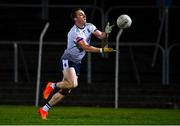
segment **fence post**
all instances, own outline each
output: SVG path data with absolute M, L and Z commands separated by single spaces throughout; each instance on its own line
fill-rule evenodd
M 18 45 L 15 41 L 14 43 L 14 82 L 17 83 L 18 81 Z
M 118 84 L 119 80 L 118 82 L 119 78 L 119 40 L 121 35 L 123 31 L 123 29 L 120 29 L 116 37 L 116 57 L 115 72 L 115 108 L 118 108 Z
M 36 93 L 36 97 L 35 106 L 38 107 L 39 103 L 39 93 L 40 83 L 41 71 L 41 67 L 42 53 L 42 49 L 43 39 L 46 32 L 49 26 L 49 22 L 47 22 L 42 32 L 41 32 L 39 44 L 39 49 L 38 62 L 37 77 Z

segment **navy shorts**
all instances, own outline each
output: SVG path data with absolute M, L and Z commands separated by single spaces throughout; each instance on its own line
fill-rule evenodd
M 82 64 L 78 63 L 78 64 L 73 62 L 66 59 L 60 59 L 59 62 L 59 66 L 61 71 L 62 71 L 67 68 L 73 67 L 75 70 L 77 77 L 80 73 L 80 65 Z

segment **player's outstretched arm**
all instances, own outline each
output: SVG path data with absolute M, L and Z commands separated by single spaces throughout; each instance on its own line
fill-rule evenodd
M 96 37 L 102 40 L 102 39 L 106 39 L 109 33 L 110 34 L 112 30 L 112 28 L 115 26 L 113 25 L 110 26 L 109 22 L 108 22 L 105 28 L 105 32 L 103 32 L 99 30 L 97 30 L 94 32 L 93 33 Z
M 96 53 L 104 53 L 113 52 L 116 51 L 112 48 L 109 48 L 105 46 L 104 48 L 100 48 L 92 46 L 86 44 L 86 42 L 82 40 L 83 41 L 78 42 L 78 44 L 81 48 L 87 52 Z

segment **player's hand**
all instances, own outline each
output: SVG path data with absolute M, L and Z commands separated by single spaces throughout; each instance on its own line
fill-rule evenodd
M 103 48 L 103 52 L 105 53 L 112 52 L 116 51 L 112 48 Z
M 111 34 L 112 29 L 114 26 L 114 24 L 110 26 L 109 22 L 108 22 L 105 28 L 105 33 L 109 34 L 110 32 Z
M 106 46 L 100 49 L 100 52 L 104 54 L 105 53 L 114 52 L 117 51 L 112 48 L 108 48 L 108 45 L 106 45 Z

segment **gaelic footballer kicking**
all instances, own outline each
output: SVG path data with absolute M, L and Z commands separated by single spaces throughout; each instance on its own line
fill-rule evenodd
M 58 62 L 63 73 L 63 77 L 62 81 L 58 82 L 49 82 L 43 92 L 43 95 L 44 99 L 47 99 L 54 89 L 58 89 L 58 93 L 57 91 L 48 102 L 42 107 L 39 110 L 40 115 L 43 120 L 47 118 L 48 112 L 51 107 L 55 105 L 62 100 L 66 95 L 70 93 L 70 91 L 78 86 L 78 76 L 80 72 L 80 69 L 81 61 L 87 52 L 96 53 L 107 53 L 116 51 L 112 48 L 109 48 L 105 46 L 104 48 L 100 48 L 96 47 L 90 45 L 90 39 L 92 34 L 101 40 L 106 39 L 107 35 L 111 32 L 114 25 L 110 26 L 108 22 L 105 28 L 105 32 L 103 32 L 97 29 L 93 24 L 89 23 L 86 22 L 86 15 L 82 9 L 78 8 L 72 11 L 71 16 L 74 22 L 74 26 L 72 27 L 68 33 L 67 44 L 67 49 L 66 49 Z

